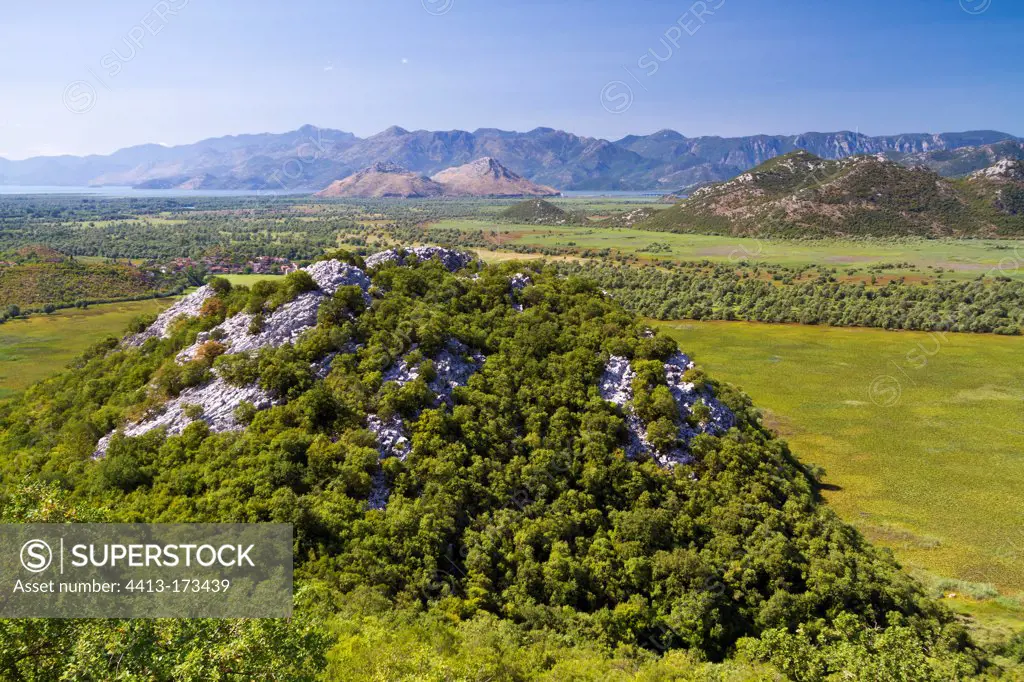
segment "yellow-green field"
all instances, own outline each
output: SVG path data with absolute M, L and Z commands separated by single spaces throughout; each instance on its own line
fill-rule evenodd
M 263 280 L 271 280 L 283 277 L 282 275 L 262 274 L 228 274 L 230 275 L 219 275 L 232 283 L 232 285 L 251 286 L 257 282 Z
M 874 542 L 892 548 L 905 567 L 932 585 L 941 577 L 994 585 L 1005 595 L 1021 594 L 1024 588 L 1024 415 L 1024 338 L 986 335 L 926 333 L 733 322 L 657 322 L 712 376 L 746 390 L 802 461 L 826 468 L 827 500 L 838 512 Z
M 656 232 L 642 230 L 502 224 L 481 220 L 453 220 L 434 222 L 429 227 L 473 231 L 478 230 L 499 235 L 503 243 L 543 248 L 609 250 L 637 257 L 662 260 L 707 260 L 725 263 L 747 261 L 786 266 L 834 268 L 841 272 L 886 264 L 911 263 L 912 270 L 889 268 L 881 272 L 895 274 L 936 273 L 941 269 L 947 278 L 970 278 L 1001 275 L 1024 279 L 1024 242 L 1009 240 L 940 240 L 910 239 L 903 241 L 873 240 L 762 240 L 750 238 Z
M 0 326 L 0 400 L 4 400 L 34 383 L 56 373 L 87 348 L 109 336 L 122 336 L 129 322 L 138 315 L 158 313 L 172 303 L 172 299 L 153 299 L 142 301 L 98 305 L 85 309 L 68 309 L 49 315 L 37 315 L 24 319 L 12 320 Z

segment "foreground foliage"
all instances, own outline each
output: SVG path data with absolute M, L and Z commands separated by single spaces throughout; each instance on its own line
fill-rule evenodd
M 884 286 L 873 287 L 863 283 L 841 282 L 826 274 L 799 281 L 767 277 L 759 269 L 743 272 L 732 266 L 707 262 L 639 268 L 589 262 L 559 263 L 559 271 L 569 275 L 587 277 L 636 313 L 659 319 L 740 320 L 776 323 L 820 324 L 928 331 L 982 332 L 1017 335 L 1024 326 L 1024 282 L 1004 278 L 968 281 L 944 281 L 915 285 L 895 280 Z

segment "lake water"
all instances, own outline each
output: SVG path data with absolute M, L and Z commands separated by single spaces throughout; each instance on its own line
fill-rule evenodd
M 136 197 L 140 198 L 181 197 L 226 197 L 249 196 L 273 196 L 310 194 L 313 190 L 299 191 L 267 190 L 224 190 L 136 189 L 126 186 L 81 187 L 71 186 L 34 186 L 0 185 L 0 195 L 84 195 L 121 198 Z
M 34 186 L 0 185 L 0 195 L 82 195 L 117 198 L 153 198 L 228 197 L 306 195 L 311 194 L 316 190 L 193 190 L 171 189 L 136 189 L 129 186 Z M 597 197 L 620 198 L 658 198 L 669 193 L 657 190 L 647 191 L 613 191 L 589 190 L 587 191 L 563 191 L 562 196 L 568 198 L 593 198 Z

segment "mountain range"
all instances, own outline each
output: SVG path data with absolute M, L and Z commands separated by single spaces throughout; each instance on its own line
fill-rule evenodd
M 472 131 L 411 131 L 395 126 L 364 139 L 347 132 L 307 125 L 291 132 L 226 136 L 178 146 L 149 144 L 125 148 L 109 155 L 38 157 L 17 161 L 0 159 L 0 184 L 77 186 L 92 185 L 136 186 L 146 188 L 319 190 L 377 163 L 393 162 L 415 173 L 428 176 L 485 157 L 496 158 L 512 172 L 534 182 L 564 190 L 646 190 L 683 191 L 704 184 L 730 179 L 772 158 L 802 149 L 827 160 L 862 154 L 883 154 L 913 163 L 936 163 L 957 171 L 970 172 L 991 165 L 986 152 L 963 154 L 958 164 L 940 160 L 956 150 L 989 146 L 994 154 L 1000 154 L 999 143 L 1008 142 L 1007 150 L 1023 141 L 1009 134 L 995 131 L 930 134 L 920 133 L 872 137 L 852 132 L 736 137 L 688 137 L 668 129 L 649 135 L 631 135 L 615 141 L 578 135 L 546 127 L 520 133 L 489 128 Z
M 1024 161 L 1005 159 L 960 179 L 945 178 L 925 166 L 906 167 L 881 156 L 864 155 L 830 161 L 801 150 L 772 159 L 730 181 L 704 186 L 682 201 L 638 224 L 641 229 L 751 236 L 895 236 L 914 235 L 932 237 L 957 236 L 1018 237 L 1024 233 Z

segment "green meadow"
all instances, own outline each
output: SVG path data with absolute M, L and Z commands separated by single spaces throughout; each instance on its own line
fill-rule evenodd
M 712 376 L 742 388 L 765 413 L 767 423 L 787 440 L 800 461 L 825 467 L 826 499 L 840 514 L 873 541 L 892 549 L 907 569 L 944 593 L 984 594 L 988 583 L 1007 596 L 1024 593 L 1024 419 L 1024 338 L 747 323 L 678 321 L 658 324 Z M 998 611 L 1001 606 L 989 601 L 985 609 Z
M 263 280 L 272 280 L 282 277 L 282 275 L 264 274 L 227 274 L 229 275 L 218 275 L 230 281 L 232 285 L 237 285 L 250 287 L 257 282 Z
M 50 315 L 34 315 L 26 319 L 11 320 L 0 326 L 0 400 L 5 400 L 36 382 L 57 373 L 87 348 L 110 336 L 122 336 L 132 318 L 141 315 L 156 314 L 171 304 L 172 299 L 151 299 L 140 301 L 97 305 L 84 309 L 66 309 Z
M 702 260 L 737 263 L 744 261 L 792 267 L 833 267 L 841 273 L 873 266 L 910 263 L 911 269 L 886 268 L 879 273 L 910 275 L 923 274 L 933 276 L 942 270 L 943 277 L 973 279 L 980 275 L 993 276 L 999 275 L 1024 279 L 1024 242 L 1009 240 L 928 239 L 886 240 L 762 240 L 753 238 L 656 232 L 632 229 L 523 225 L 495 223 L 484 220 L 453 220 L 431 222 L 430 227 L 473 231 L 480 230 L 498 235 L 503 243 L 535 247 L 539 249 L 605 250 L 648 259 L 685 261 Z

